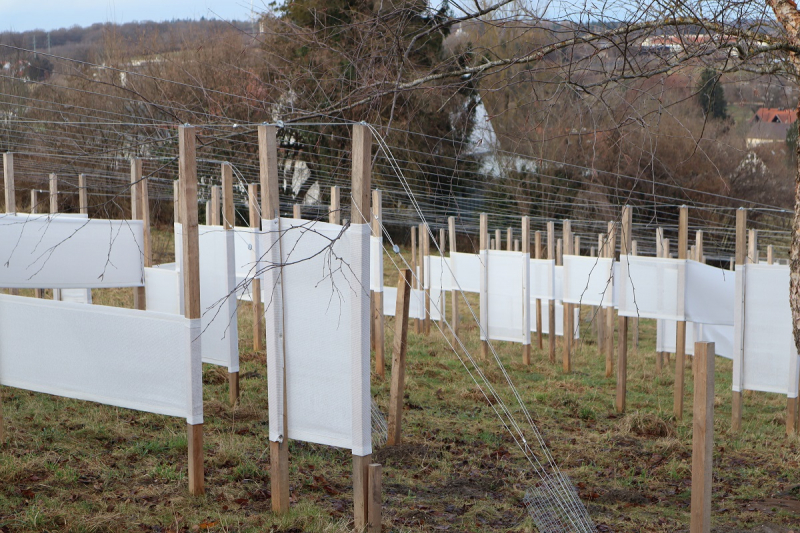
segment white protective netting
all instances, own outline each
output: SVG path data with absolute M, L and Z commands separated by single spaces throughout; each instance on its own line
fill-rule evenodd
M 481 293 L 480 303 L 481 319 L 481 340 L 490 339 L 530 344 L 530 323 L 529 258 L 527 253 L 493 250 L 488 250 L 481 253 L 483 267 L 482 278 L 484 282 Z
M 185 418 L 189 424 L 203 423 L 202 398 L 202 372 L 199 353 L 199 323 L 179 316 L 135 310 L 5 295 L 0 295 L 0 383 L 7 386 L 160 414 Z
M 40 215 L 0 215 L 0 287 L 19 288 L 108 288 L 142 286 L 144 282 L 142 245 L 143 239 L 143 225 L 141 221 L 127 220 L 105 220 L 59 215 L 46 216 Z
M 265 261 L 263 265 L 266 300 L 265 315 L 267 326 L 274 334 L 267 337 L 270 432 L 270 439 L 277 442 L 287 438 L 351 449 L 355 455 L 363 456 L 372 453 L 371 404 L 369 382 L 369 227 L 365 225 L 340 226 L 326 223 L 283 218 L 263 221 Z M 283 425 L 284 412 L 288 421 L 288 428 Z M 285 374 L 285 401 L 282 383 Z
M 373 236 L 371 235 L 369 239 L 370 261 L 370 290 L 376 292 L 381 292 L 383 289 L 383 251 L 382 238 L 379 236 Z
M 733 381 L 733 391 L 752 390 L 784 394 L 791 398 L 797 397 L 800 366 L 792 332 L 792 319 L 789 301 L 789 266 L 782 266 L 749 264 L 737 266 L 735 322 Z

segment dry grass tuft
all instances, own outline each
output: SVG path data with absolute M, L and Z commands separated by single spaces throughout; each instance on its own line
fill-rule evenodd
M 636 411 L 625 416 L 617 425 L 617 430 L 621 433 L 632 433 L 641 436 L 660 438 L 675 436 L 675 427 L 673 422 L 667 421 L 655 414 Z

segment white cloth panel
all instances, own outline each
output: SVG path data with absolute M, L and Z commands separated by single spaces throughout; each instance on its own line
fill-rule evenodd
M 528 289 L 529 283 L 529 255 L 521 252 L 488 250 L 488 259 L 485 263 L 486 273 L 486 294 L 482 294 L 481 301 L 482 322 L 488 324 L 488 330 L 485 324 L 484 329 L 488 334 L 488 339 L 530 344 L 530 293 Z M 484 318 L 483 312 L 488 312 L 488 323 Z M 480 338 L 485 339 L 483 333 Z M 481 255 L 486 257 L 485 252 Z
M 563 301 L 563 290 L 564 266 L 554 266 L 553 298 L 559 302 Z
M 268 327 L 276 327 L 267 337 L 282 337 L 285 370 L 287 427 L 285 433 L 289 438 L 351 449 L 354 455 L 363 456 L 371 453 L 371 433 L 369 323 L 370 229 L 368 225 L 353 224 L 343 234 L 341 226 L 320 222 L 281 218 L 280 223 L 280 246 L 274 246 L 269 258 L 273 265 L 283 264 L 282 269 L 274 268 L 271 272 L 281 272 L 282 287 L 276 283 L 277 276 L 266 276 L 267 294 L 282 292 L 282 302 L 274 298 L 266 304 L 266 320 Z M 270 424 L 270 440 L 282 439 L 283 390 L 272 385 L 282 375 L 278 358 L 268 357 Z M 264 220 L 262 228 L 278 229 L 278 220 Z M 279 404 L 281 418 L 273 418 L 273 404 Z M 283 312 L 283 336 L 277 320 Z
M 45 216 L 0 214 L 0 287 L 17 288 L 105 288 L 143 286 L 143 225 L 142 221 L 122 220 L 105 220 L 59 215 Z
M 598 306 L 606 306 L 612 303 L 613 282 L 612 275 L 613 259 L 570 255 L 564 255 L 564 272 L 563 301 L 567 303 Z
M 258 269 L 260 254 L 258 248 L 259 236 L 260 231 L 249 227 L 234 227 L 235 277 L 236 290 L 237 298 L 246 301 L 252 301 L 250 290 L 252 280 L 258 273 Z
M 225 230 L 220 226 L 198 225 L 198 236 L 200 272 L 200 292 L 201 320 L 203 340 L 202 347 L 202 358 L 203 362 L 227 367 L 229 372 L 239 372 L 238 339 L 238 330 L 235 267 L 234 232 Z M 177 270 L 181 271 L 183 259 L 182 240 L 182 224 L 175 224 L 175 251 Z M 180 313 L 183 314 L 183 280 L 180 274 L 177 279 L 178 284 L 176 288 L 180 297 Z
M 618 307 L 620 287 L 620 264 L 618 261 L 614 261 L 613 266 L 613 279 L 612 300 L 611 305 L 603 305 L 603 307 L 611 307 L 616 308 Z
M 792 319 L 789 301 L 789 266 L 782 266 L 749 264 L 736 266 L 736 298 L 735 321 L 733 391 L 752 390 L 784 394 L 791 398 L 797 397 L 799 364 L 792 332 Z
M 733 359 L 733 348 L 734 330 L 733 326 L 708 325 L 686 322 L 686 353 L 694 356 L 694 343 L 699 341 L 714 342 L 716 355 L 729 359 Z M 676 321 L 668 320 L 660 320 L 657 326 L 657 335 L 656 350 L 662 352 L 675 353 L 677 337 Z
M 426 285 L 434 289 L 439 288 L 445 291 L 449 291 L 453 290 L 451 267 L 451 258 L 438 256 L 426 256 L 426 263 L 427 267 L 426 272 Z
M 563 325 L 563 321 L 564 313 L 563 304 L 559 302 L 555 302 L 556 332 L 556 336 L 563 336 L 564 332 Z M 542 334 L 549 334 L 549 316 L 548 303 L 542 302 Z M 580 311 L 576 308 L 574 311 L 574 317 L 575 331 L 574 338 L 580 338 L 580 332 L 579 321 Z M 531 331 L 536 333 L 536 324 L 535 315 L 532 315 L 531 322 Z M 533 299 L 531 309 L 535 310 L 535 299 Z
M 371 235 L 369 240 L 370 250 L 370 290 L 376 292 L 381 292 L 383 289 L 384 278 L 383 265 L 383 252 L 382 237 L 376 237 Z
M 146 309 L 149 311 L 173 314 L 181 314 L 181 307 L 180 296 L 178 286 L 182 283 L 182 279 L 179 273 L 175 268 L 175 263 L 167 265 L 159 265 L 153 268 L 145 267 L 145 279 Z
M 735 273 L 731 271 L 714 267 L 696 261 L 686 260 L 684 309 L 686 321 L 704 324 L 726 325 L 733 326 L 735 282 Z
M 677 320 L 684 320 L 683 303 L 683 277 L 685 262 L 676 260 L 659 258 L 631 256 L 622 256 L 618 277 L 614 279 L 619 282 L 618 304 L 620 316 Z
M 409 310 L 409 319 L 424 319 L 424 291 L 417 289 L 411 289 L 410 293 Z M 383 306 L 384 316 L 395 316 L 396 312 L 397 294 L 397 287 L 387 287 L 384 290 Z
M 57 299 L 61 301 L 67 301 L 75 303 L 91 304 L 92 300 L 91 289 L 57 289 L 59 296 Z
M 451 252 L 450 256 L 453 279 L 452 284 L 455 290 L 460 290 L 464 292 L 479 293 L 480 291 L 481 260 L 479 255 L 475 254 L 456 252 Z
M 531 296 L 534 300 L 539 299 L 547 301 L 554 299 L 554 288 L 555 264 L 554 260 L 534 259 L 530 259 L 530 288 Z
M 186 418 L 189 424 L 202 424 L 202 375 L 199 352 L 199 324 L 179 316 L 120 308 L 4 295 L 0 295 L 0 383 L 12 387 L 154 413 Z

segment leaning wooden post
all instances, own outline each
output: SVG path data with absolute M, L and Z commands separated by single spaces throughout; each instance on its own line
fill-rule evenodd
M 424 301 L 423 299 L 424 308 L 423 331 L 425 335 L 430 335 L 430 289 L 429 284 L 424 281 L 430 277 L 430 273 L 427 271 L 425 258 L 430 256 L 430 239 L 429 226 L 426 224 L 420 224 L 420 265 L 421 275 L 420 279 L 424 292 Z
M 572 324 L 573 320 L 572 305 L 565 302 L 562 304 L 564 313 L 563 322 L 563 340 L 562 371 L 569 374 L 572 370 L 571 348 L 574 331 Z M 563 255 L 572 255 L 573 251 L 573 236 L 571 230 L 571 220 L 563 221 L 562 237 L 563 245 L 560 264 L 563 267 Z
M 186 319 L 197 320 L 201 319 L 199 260 L 199 248 L 196 159 L 195 144 L 195 128 L 190 126 L 179 126 L 179 157 L 182 216 L 183 268 L 184 296 L 184 310 Z M 189 470 L 188 475 L 189 492 L 193 495 L 204 495 L 203 442 L 203 423 L 200 424 L 187 424 L 187 431 Z
M 332 186 L 331 189 L 330 210 L 329 213 L 329 223 L 339 225 L 341 224 L 341 211 L 340 198 L 341 194 L 339 186 Z
M 371 153 L 372 141 L 372 132 L 366 125 L 354 125 L 353 130 L 353 140 L 351 192 L 352 196 L 351 213 L 351 224 L 369 224 L 371 205 L 370 193 L 371 187 L 372 157 Z M 372 462 L 371 453 L 363 456 L 353 455 L 353 489 L 354 511 L 354 524 L 357 531 L 363 530 L 368 524 L 369 476 L 368 467 Z
M 439 307 L 439 328 L 443 335 L 445 331 L 446 307 L 446 301 L 444 289 L 440 285 L 440 291 L 439 293 L 440 297 L 437 303 Z M 443 228 L 439 228 L 439 241 L 438 250 L 440 254 L 442 263 L 441 273 L 445 277 L 447 268 L 445 264 L 446 236 L 446 230 Z M 444 280 L 439 283 L 442 285 Z
M 713 342 L 696 342 L 694 353 L 694 384 L 692 457 L 691 504 L 690 533 L 710 533 L 711 511 L 714 413 L 714 368 L 715 346 Z
M 132 220 L 144 220 L 143 213 L 143 208 L 142 189 L 141 185 L 143 172 L 142 160 L 138 158 L 133 158 L 130 161 L 131 166 L 130 171 L 131 215 Z M 145 287 L 135 287 L 133 295 L 134 297 L 134 309 L 146 310 L 146 294 Z
M 556 315 L 555 310 L 555 300 L 551 299 L 548 302 L 548 310 L 549 330 L 548 334 L 549 352 L 549 359 L 550 363 L 555 363 L 556 341 L 555 319 Z M 547 223 L 547 258 L 557 263 L 556 249 L 555 244 L 555 223 L 551 221 Z
M 489 238 L 488 227 L 488 215 L 485 213 L 480 213 L 480 236 L 479 241 L 480 249 L 484 254 L 483 261 L 488 261 Z M 489 348 L 488 337 L 489 333 L 488 328 L 488 317 L 485 319 L 481 315 L 481 323 L 487 324 L 487 328 L 484 334 L 486 338 L 481 341 L 481 356 L 484 360 L 488 359 L 489 353 Z M 488 276 L 483 276 L 483 284 L 488 280 Z M 481 289 L 486 292 L 488 298 L 488 288 L 484 287 Z M 488 314 L 488 301 L 485 310 Z
M 674 414 L 677 420 L 681 420 L 683 416 L 683 411 L 685 363 L 686 321 L 678 321 L 676 327 L 676 357 L 675 372 L 674 395 Z M 686 259 L 688 240 L 688 207 L 682 206 L 679 213 L 678 259 L 682 260 Z
M 529 268 L 530 258 L 530 220 L 528 216 L 522 216 L 521 240 L 523 259 L 526 263 L 524 266 L 527 272 Z M 530 298 L 528 293 L 527 302 L 523 302 L 523 324 L 528 330 L 525 336 L 529 338 L 530 324 L 530 319 L 529 315 L 530 309 Z M 522 361 L 524 365 L 531 365 L 531 347 L 529 342 L 523 345 Z M 530 283 L 530 276 L 524 282 L 527 288 Z
M 735 242 L 735 258 L 734 256 L 735 265 L 743 265 L 747 263 L 747 212 L 744 208 L 739 208 L 736 213 Z M 742 406 L 742 395 L 741 391 L 732 391 L 731 424 L 731 432 L 737 432 L 741 429 Z
M 279 219 L 280 215 L 277 143 L 277 127 L 268 125 L 259 125 L 258 130 L 261 207 L 261 217 L 266 220 Z M 287 413 L 288 409 L 284 408 L 284 416 L 283 425 L 285 429 L 282 441 L 270 441 L 270 467 L 272 511 L 281 515 L 289 510 L 289 475 L 288 452 L 289 438 Z M 286 375 L 282 375 L 284 393 L 283 402 L 286 408 Z
M 302 208 L 301 204 L 297 203 L 293 204 L 293 218 L 298 219 L 302 219 Z
M 458 336 L 459 326 L 458 300 L 461 292 L 458 289 L 454 279 L 451 295 L 451 326 L 453 333 L 453 344 L 456 345 Z M 450 254 L 452 260 L 453 258 L 453 254 L 457 252 L 456 236 L 455 221 L 455 217 L 451 216 L 448 219 Z M 451 269 L 453 269 L 453 263 L 451 263 Z
M 387 445 L 399 445 L 401 441 L 401 432 L 404 389 L 405 363 L 407 347 L 408 319 L 411 293 L 412 277 L 410 269 L 402 269 L 399 275 L 397 293 L 392 361 L 390 397 L 388 420 L 388 434 Z
M 258 351 L 263 350 L 264 344 L 263 321 L 263 312 L 261 308 L 261 280 L 259 276 L 259 266 L 256 262 L 251 268 L 254 275 L 251 284 L 251 296 L 253 328 L 253 350 Z M 260 219 L 258 205 L 258 184 L 248 184 L 248 204 L 249 226 L 256 233 L 260 228 Z M 255 257 L 256 261 L 260 261 L 260 257 Z
M 614 334 L 615 330 L 614 311 L 613 306 L 608 306 L 606 310 L 605 337 L 605 377 L 610 378 L 613 374 L 614 350 Z M 606 248 L 606 257 L 614 259 L 616 254 L 616 225 L 612 220 L 608 225 L 607 239 L 605 244 Z
M 220 187 L 216 185 L 211 186 L 210 217 L 210 225 L 217 226 L 221 225 L 220 220 L 221 203 L 220 192 Z
M 7 214 L 16 214 L 15 186 L 14 181 L 14 164 L 13 153 L 8 152 L 3 154 L 4 185 L 5 195 L 5 208 Z
M 384 343 L 384 325 L 383 302 L 383 291 L 372 291 L 371 295 L 372 311 L 371 316 L 373 323 L 375 358 L 375 370 L 382 380 L 385 376 Z M 372 205 L 371 228 L 372 236 L 378 238 L 382 237 L 382 191 L 376 190 L 372 192 Z M 381 247 L 379 253 L 384 253 Z M 381 286 L 383 280 L 380 280 Z
M 234 232 L 235 217 L 233 191 L 233 172 L 230 163 L 222 163 L 221 168 L 222 198 L 222 225 L 225 231 Z M 240 394 L 239 371 L 234 372 L 229 372 L 229 400 L 231 405 L 235 405 L 239 399 Z M 214 213 L 220 213 L 218 208 Z M 233 295 L 228 296 L 233 298 Z
M 411 233 L 411 264 L 413 282 L 412 283 L 412 289 L 419 289 L 421 285 L 420 273 L 417 267 L 417 226 L 412 225 L 410 229 Z M 421 334 L 421 322 L 417 317 L 414 321 L 414 330 L 416 334 Z
M 542 318 L 542 304 L 541 299 L 536 298 L 535 314 L 537 337 L 537 346 L 540 351 L 543 350 Z M 542 252 L 541 245 L 541 231 L 536 231 L 534 235 L 534 259 L 541 259 Z
M 618 320 L 619 334 L 617 368 L 616 409 L 617 413 L 623 413 L 626 408 L 627 364 L 627 352 L 628 344 L 627 339 L 628 321 L 627 317 L 619 316 Z M 631 254 L 632 240 L 631 230 L 632 228 L 632 210 L 631 206 L 624 206 L 622 214 L 622 219 L 620 245 L 620 251 L 621 261 L 627 260 L 627 256 Z

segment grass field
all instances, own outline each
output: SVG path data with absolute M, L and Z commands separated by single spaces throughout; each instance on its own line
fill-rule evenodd
M 8 388 L 1 390 L 7 442 L 0 455 L 0 531 L 96 531 L 341 532 L 352 529 L 351 455 L 348 451 L 298 442 L 290 443 L 291 513 L 278 518 L 271 513 L 265 354 L 253 352 L 249 307 L 240 317 L 241 401 L 237 408 L 227 405 L 227 371 L 209 365 L 204 367 L 206 496 L 192 497 L 187 493 L 185 421 Z M 604 378 L 604 358 L 598 354 L 589 324 L 583 324 L 582 339 L 574 354 L 574 372 L 566 375 L 544 353 L 534 349 L 532 365 L 521 365 L 521 346 L 497 342 L 497 350 L 563 471 L 570 475 L 600 532 L 689 531 L 692 372 L 687 369 L 686 416 L 678 423 L 672 416 L 672 364 L 662 376 L 654 374 L 655 323 L 641 320 L 640 347 L 629 349 L 628 414 L 619 417 L 614 411 L 615 380 Z M 536 479 L 485 400 L 434 326 L 429 337 L 410 333 L 402 446 L 377 449 L 373 457 L 384 466 L 384 531 L 535 531 L 522 504 L 522 496 Z M 730 433 L 731 362 L 716 358 L 713 514 L 715 531 L 800 532 L 800 439 L 785 436 L 785 397 L 761 393 L 745 394 L 743 429 L 737 436 Z M 96 303 L 131 306 L 130 291 L 95 291 Z M 463 337 L 473 355 L 480 352 L 476 325 L 470 325 L 462 305 Z M 373 395 L 385 413 L 390 383 L 373 376 Z M 499 384 L 502 375 L 496 366 L 485 362 L 486 375 Z M 386 319 L 387 355 L 392 343 L 393 319 Z M 396 273 L 387 272 L 387 284 L 396 284 Z

